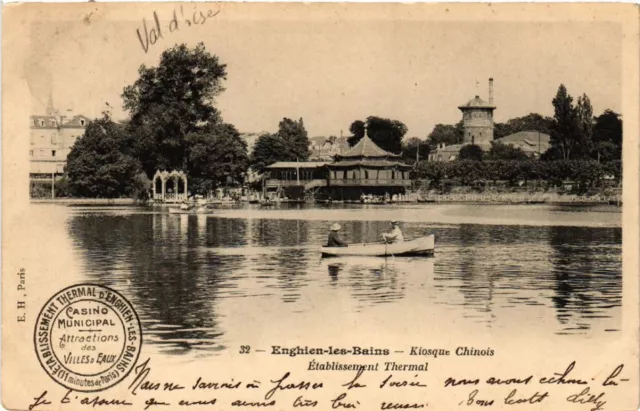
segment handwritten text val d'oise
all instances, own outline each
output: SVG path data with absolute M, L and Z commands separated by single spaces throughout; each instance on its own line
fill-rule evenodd
M 311 408 L 325 410 L 374 410 L 428 409 L 434 406 L 433 401 L 452 401 L 437 406 L 442 409 L 525 409 L 529 406 L 539 409 L 548 407 L 552 398 L 556 405 L 564 404 L 568 411 L 597 411 L 606 410 L 610 398 L 616 398 L 616 389 L 629 383 L 622 364 L 598 376 L 581 375 L 575 361 L 562 368 L 538 374 L 510 375 L 495 375 L 487 378 L 451 377 L 445 368 L 440 376 L 429 373 L 383 373 L 358 371 L 356 375 L 348 374 L 337 382 L 333 373 L 329 381 L 323 378 L 325 374 L 319 373 L 308 379 L 299 379 L 290 372 L 279 373 L 277 378 L 260 381 L 252 379 L 240 380 L 231 378 L 213 379 L 201 376 L 183 376 L 184 381 L 158 379 L 159 375 L 152 373 L 149 358 L 136 367 L 128 386 L 129 394 L 122 398 L 109 397 L 108 393 L 87 394 L 69 391 L 61 398 L 54 398 L 46 391 L 34 396 L 28 409 L 34 411 L 47 408 L 57 402 L 87 409 L 122 407 L 147 410 L 168 410 L 185 407 L 215 409 L 290 409 Z M 372 399 L 371 390 L 380 392 L 376 400 Z
M 198 9 L 196 5 L 191 11 L 185 11 L 182 4 L 178 10 L 174 8 L 172 16 L 168 23 L 163 24 L 157 12 L 153 12 L 152 20 L 148 22 L 146 18 L 143 18 L 141 27 L 136 30 L 137 36 L 141 46 L 146 54 L 150 47 L 155 44 L 168 33 L 174 33 L 184 27 L 188 27 L 202 25 L 219 14 L 221 10 L 205 9 Z

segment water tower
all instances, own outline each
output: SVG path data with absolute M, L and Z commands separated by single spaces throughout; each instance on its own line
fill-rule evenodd
M 478 96 L 463 105 L 458 107 L 463 112 L 463 130 L 464 128 L 463 144 L 490 145 L 494 135 L 494 129 L 493 112 L 496 108 L 493 101 L 493 78 L 489 78 L 489 102 L 483 100 Z

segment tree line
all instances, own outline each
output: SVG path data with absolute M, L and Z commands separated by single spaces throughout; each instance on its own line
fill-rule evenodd
M 584 190 L 597 186 L 606 181 L 610 181 L 616 184 L 621 181 L 622 174 L 621 161 L 617 160 L 604 163 L 600 163 L 592 159 L 539 161 L 532 159 L 519 160 L 490 160 L 486 161 L 464 160 L 445 162 L 420 162 L 414 172 L 414 178 L 422 180 L 429 180 L 429 185 L 433 188 L 438 188 L 446 181 L 454 182 L 458 184 L 468 186 L 503 181 L 512 186 L 519 185 L 522 181 L 525 185 L 531 181 L 546 181 L 551 185 L 558 186 L 567 181 L 574 181 Z
M 214 101 L 224 90 L 223 82 L 227 76 L 227 68 L 200 43 L 194 49 L 182 44 L 163 51 L 157 67 L 140 66 L 135 82 L 125 87 L 121 95 L 124 109 L 130 114 L 125 122 L 115 122 L 106 110 L 102 117 L 91 122 L 68 154 L 65 170 L 66 176 L 59 187 L 72 196 L 109 198 L 128 196 L 144 199 L 148 194 L 152 176 L 158 170 L 184 170 L 189 178 L 189 188 L 192 193 L 205 194 L 218 187 L 243 184 L 249 167 L 262 174 L 266 167 L 278 161 L 307 161 L 310 155 L 308 135 L 302 118 L 295 120 L 286 117 L 280 121 L 277 132 L 263 134 L 257 140 L 252 153 L 248 153 L 247 144 L 234 125 L 224 122 Z M 350 143 L 354 146 L 365 133 L 384 148 L 393 152 L 401 152 L 406 126 L 398 121 L 371 116 L 364 122 L 355 122 Z
M 192 193 L 205 194 L 216 188 L 244 184 L 249 168 L 261 174 L 276 161 L 306 161 L 310 158 L 309 139 L 302 119 L 283 118 L 279 123 L 277 132 L 263 134 L 257 140 L 252 152 L 248 153 L 247 144 L 235 126 L 224 121 L 215 105 L 216 98 L 225 90 L 223 83 L 227 76 L 227 67 L 200 42 L 194 49 L 182 44 L 164 51 L 156 67 L 140 66 L 137 80 L 122 90 L 122 103 L 129 116 L 125 122 L 115 122 L 107 111 L 102 117 L 89 123 L 83 136 L 78 139 L 67 158 L 63 187 L 71 196 L 108 198 L 128 196 L 143 199 L 148 195 L 151 178 L 157 170 L 184 170 L 189 178 L 189 188 Z M 562 84 L 553 102 L 555 113 L 553 118 L 532 114 L 494 125 L 496 138 L 519 131 L 532 129 L 551 134 L 551 148 L 542 158 L 547 161 L 589 159 L 604 163 L 621 159 L 622 123 L 619 114 L 609 110 L 594 118 L 588 96 L 582 95 L 575 103 Z M 366 135 L 383 150 L 400 155 L 409 163 L 426 159 L 429 153 L 441 143 L 452 144 L 461 142 L 462 122 L 452 125 L 437 124 L 426 139 L 415 137 L 404 139 L 408 128 L 401 121 L 372 115 L 363 120 L 357 120 L 351 123 L 348 144 L 353 147 Z M 527 164 L 532 163 L 520 149 L 495 143 L 487 153 L 477 146 L 466 146 L 460 153 L 460 161 L 522 161 Z M 428 165 L 423 162 L 418 165 L 418 175 L 430 178 L 451 172 L 446 166 Z M 481 165 L 459 167 L 480 167 L 473 172 L 483 173 Z

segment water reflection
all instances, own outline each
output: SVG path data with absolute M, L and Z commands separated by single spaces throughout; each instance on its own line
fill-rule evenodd
M 567 326 L 564 332 L 568 333 L 574 330 L 585 330 L 590 328 L 590 319 L 609 318 L 611 309 L 621 307 L 621 256 L 618 249 L 621 242 L 621 229 L 588 230 L 583 228 L 575 228 L 549 227 L 550 244 L 553 250 L 551 258 L 553 266 L 553 286 L 554 294 L 552 298 L 556 311 L 558 321 Z M 616 327 L 604 331 L 617 331 Z
M 86 280 L 110 286 L 124 293 L 138 309 L 145 333 L 145 341 L 168 353 L 214 353 L 240 341 L 236 341 L 248 318 L 262 318 L 269 309 L 284 317 L 299 316 L 302 327 L 317 327 L 323 319 L 318 304 L 335 305 L 351 318 L 374 321 L 379 309 L 394 308 L 421 317 L 452 313 L 464 324 L 478 324 L 486 329 L 519 326 L 518 322 L 526 323 L 528 332 L 566 334 L 611 332 L 619 329 L 621 297 L 621 228 L 456 224 L 405 223 L 403 229 L 407 237 L 436 234 L 436 258 L 407 258 L 319 259 L 318 245 L 324 243 L 330 221 L 236 218 L 119 211 L 115 213 L 82 210 L 71 215 L 68 221 L 68 234 L 81 255 Z M 387 221 L 342 221 L 346 238 L 352 243 L 375 241 L 388 227 Z M 539 321 L 548 312 L 556 323 Z

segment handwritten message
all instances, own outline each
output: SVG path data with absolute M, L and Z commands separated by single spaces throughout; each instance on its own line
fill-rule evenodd
M 137 37 L 144 52 L 147 53 L 150 47 L 156 44 L 159 40 L 164 39 L 166 34 L 178 31 L 182 28 L 203 25 L 218 15 L 220 10 L 198 8 L 198 6 L 194 6 L 191 10 L 185 10 L 185 6 L 181 5 L 178 9 L 174 9 L 171 18 L 165 25 L 156 11 L 153 12 L 152 17 L 148 22 L 146 18 L 142 20 L 142 26 L 136 30 Z
M 430 407 L 437 392 L 439 409 L 501 409 L 531 405 L 537 409 L 546 408 L 552 399 L 566 405 L 566 409 L 597 411 L 606 409 L 612 389 L 629 381 L 624 375 L 624 365 L 620 364 L 599 378 L 579 375 L 575 360 L 560 370 L 538 375 L 497 375 L 481 379 L 463 375 L 443 377 L 436 377 L 428 372 L 368 372 L 363 366 L 354 373 L 347 371 L 341 381 L 337 382 L 334 374 L 328 383 L 324 373 L 314 373 L 313 378 L 299 378 L 289 371 L 280 373 L 274 378 L 263 381 L 255 379 L 213 378 L 199 376 L 168 380 L 153 373 L 150 358 L 136 366 L 128 386 L 128 396 L 121 398 L 111 398 L 101 393 L 97 395 L 68 391 L 60 398 L 54 398 L 46 391 L 39 393 L 28 407 L 30 411 L 47 408 L 56 402 L 94 408 L 114 406 L 148 410 L 205 406 L 209 409 L 288 409 L 309 408 L 339 410 L 373 409 L 388 410 L 423 409 Z

